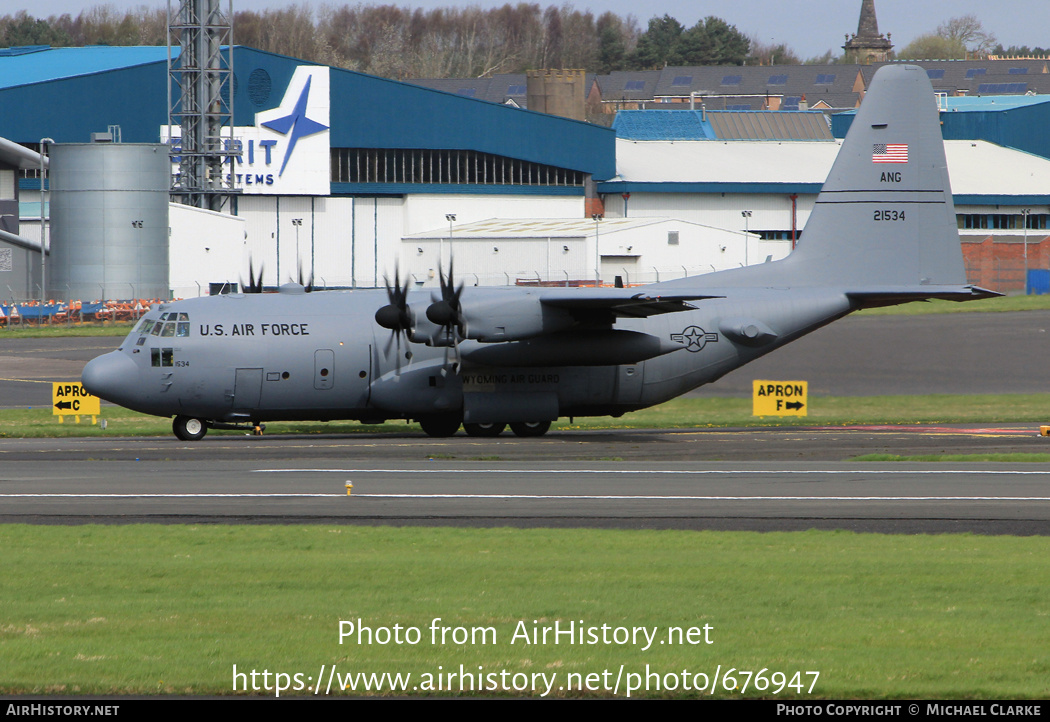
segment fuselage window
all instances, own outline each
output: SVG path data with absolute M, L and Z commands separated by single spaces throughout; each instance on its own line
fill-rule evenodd
M 174 357 L 173 348 L 151 348 L 151 367 L 174 367 Z

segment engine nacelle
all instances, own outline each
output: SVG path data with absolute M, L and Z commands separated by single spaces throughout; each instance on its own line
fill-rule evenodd
M 576 321 L 568 311 L 547 306 L 541 303 L 538 294 L 529 293 L 525 295 L 500 293 L 498 288 L 479 293 L 483 289 L 474 289 L 468 298 L 465 293 L 462 313 L 465 320 L 465 337 L 483 342 L 515 341 L 569 329 Z

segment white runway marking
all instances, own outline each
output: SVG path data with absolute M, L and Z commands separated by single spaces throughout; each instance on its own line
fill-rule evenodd
M 381 499 L 457 499 L 520 500 L 582 500 L 605 501 L 635 500 L 714 501 L 908 501 L 1035 501 L 1050 502 L 1050 497 L 943 496 L 711 496 L 689 495 L 609 495 L 493 494 L 409 494 L 357 493 L 350 495 L 337 493 L 165 493 L 119 494 L 96 493 L 0 493 L 0 498 L 108 499 L 197 498 L 333 498 L 339 497 Z
M 560 499 L 583 500 L 659 500 L 728 501 L 1050 501 L 1050 497 L 1001 497 L 955 496 L 932 497 L 916 496 L 868 496 L 864 497 L 836 496 L 728 496 L 636 495 L 512 495 L 490 494 L 387 494 L 365 493 L 352 496 L 375 498 L 447 499 Z
M 0 494 L 0 498 L 104 498 L 108 499 L 131 498 L 213 498 L 217 497 L 238 498 L 264 498 L 268 497 L 279 498 L 313 497 L 326 498 L 343 496 L 346 494 L 330 493 L 137 493 L 129 493 L 125 494 L 117 493 L 8 493 Z
M 729 469 L 685 470 L 609 469 L 331 469 L 308 468 L 304 469 L 256 469 L 251 473 L 326 473 L 349 474 L 590 474 L 651 475 L 849 475 L 857 474 L 892 475 L 950 474 L 955 475 L 1050 475 L 1050 470 L 991 470 L 969 469 L 870 469 L 864 468 L 829 470 L 770 470 Z

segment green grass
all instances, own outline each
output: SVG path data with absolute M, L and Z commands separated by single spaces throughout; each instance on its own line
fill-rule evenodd
M 591 674 L 625 667 L 625 673 L 693 674 L 721 670 L 820 671 L 813 696 L 829 698 L 1046 698 L 1050 691 L 1050 564 L 1050 538 L 861 535 L 845 532 L 766 533 L 281 526 L 63 526 L 0 526 L 0 545 L 4 550 L 4 593 L 0 599 L 0 694 L 232 694 L 232 667 L 316 675 L 323 663 L 344 672 L 432 673 L 453 670 L 523 673 Z M 658 628 L 663 640 L 669 627 L 711 627 L 712 644 L 653 644 L 647 652 L 631 644 L 510 644 L 519 621 L 532 630 L 533 622 Z M 340 619 L 375 628 L 416 627 L 422 632 L 419 644 L 338 644 Z M 429 629 L 435 617 L 446 627 L 492 627 L 496 644 L 432 644 Z M 660 691 L 647 696 L 690 697 L 696 693 Z M 787 689 L 777 699 L 810 699 Z
M 901 461 L 936 462 L 961 462 L 965 463 L 980 462 L 1019 463 L 1043 463 L 1050 462 L 1050 453 L 985 453 L 983 454 L 935 454 L 913 455 L 877 454 L 869 454 L 853 457 L 854 461 L 896 462 Z
M 89 337 L 125 337 L 135 325 L 130 323 L 84 324 L 66 325 L 58 324 L 50 326 L 24 326 L 0 327 L 0 341 L 7 339 L 32 338 Z
M 618 419 L 609 417 L 564 419 L 553 425 L 555 429 L 699 428 L 722 427 L 881 424 L 980 423 L 1038 423 L 1050 420 L 1050 394 L 1005 394 L 993 395 L 874 396 L 870 397 L 811 397 L 808 417 L 752 417 L 751 399 L 693 397 L 676 399 L 656 407 L 628 414 Z M 70 416 L 61 424 L 48 407 L 0 410 L 0 438 L 31 438 L 85 436 L 155 436 L 171 434 L 171 419 L 148 416 L 116 407 L 104 406 L 102 417 L 107 420 L 108 430 L 90 424 L 90 417 L 82 416 L 80 425 Z M 368 426 L 348 421 L 331 422 L 267 422 L 266 434 L 348 434 L 378 432 L 419 432 L 418 426 L 400 421 Z M 212 431 L 208 433 L 243 435 L 244 431 Z
M 895 306 L 858 311 L 858 315 L 911 315 L 974 312 L 1005 312 L 1043 310 L 1050 310 L 1050 295 L 1016 295 L 961 302 L 940 300 L 922 301 Z

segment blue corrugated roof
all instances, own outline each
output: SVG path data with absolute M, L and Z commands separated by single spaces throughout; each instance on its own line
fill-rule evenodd
M 994 95 L 981 97 L 975 96 L 947 97 L 946 110 L 942 108 L 940 115 L 942 135 L 945 139 L 968 140 L 985 140 L 1001 146 L 1013 148 L 1050 159 L 1050 137 L 1044 131 L 1050 121 L 1050 96 L 1042 95 L 1008 96 Z M 851 110 L 834 115 L 831 119 L 832 133 L 835 138 L 844 138 L 857 113 Z
M 601 180 L 615 175 L 615 133 L 604 127 L 460 96 L 332 67 L 330 79 L 331 127 L 330 140 L 333 148 L 466 149 L 586 172 Z M 94 47 L 40 50 L 23 55 L 0 55 L 0 134 L 17 142 L 34 142 L 44 135 L 60 142 L 88 142 L 89 132 L 120 124 L 124 142 L 156 142 L 167 117 L 166 47 Z M 252 124 L 256 112 L 277 106 L 295 68 L 307 62 L 239 46 L 235 51 L 234 114 L 236 125 Z M 38 119 L 24 108 L 46 108 L 48 112 Z
M 621 110 L 617 114 L 612 126 L 618 138 L 633 140 L 709 140 L 715 138 L 710 124 L 703 120 L 701 111 L 677 110 Z
M 167 46 L 131 46 L 127 47 L 99 46 L 56 48 L 34 46 L 30 48 L 11 48 L 0 51 L 5 56 L 0 64 L 0 89 L 9 88 L 131 67 L 150 63 L 167 61 Z M 179 48 L 172 48 L 173 57 L 178 57 Z

